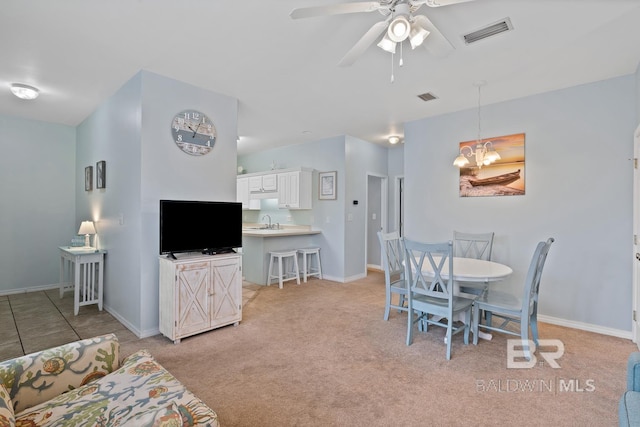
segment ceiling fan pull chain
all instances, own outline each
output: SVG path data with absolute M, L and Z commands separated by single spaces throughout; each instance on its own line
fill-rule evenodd
M 403 43 L 400 43 L 400 53 L 399 66 L 402 67 L 403 65 Z
M 393 83 L 394 81 L 394 55 L 392 52 L 391 57 L 391 75 L 390 82 Z

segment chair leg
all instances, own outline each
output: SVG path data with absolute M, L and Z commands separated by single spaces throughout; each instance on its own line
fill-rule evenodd
M 279 288 L 282 289 L 283 287 L 283 262 L 282 257 L 278 257 L 278 262 L 279 282 Z
M 267 286 L 269 286 L 271 284 L 273 267 L 273 255 L 271 255 L 270 258 L 268 272 L 267 282 Z
M 446 339 L 446 359 L 450 361 L 451 355 L 452 335 L 452 323 L 453 323 L 450 318 L 447 326 Z
M 471 320 L 472 313 L 471 312 L 471 308 L 469 308 L 469 309 L 466 313 L 466 317 L 464 335 L 464 344 L 467 345 L 469 344 L 469 336 Z
M 407 334 L 406 345 L 408 346 L 412 344 L 413 318 L 414 314 L 412 310 L 409 310 L 407 318 L 408 318 L 407 327 Z
M 533 312 L 531 316 L 530 321 L 533 339 L 535 344 L 538 345 L 539 343 L 538 329 L 537 320 L 537 313 Z
M 531 348 L 530 348 L 528 339 L 529 325 L 528 315 L 521 318 L 520 322 L 521 330 L 521 339 L 523 348 L 524 356 L 528 361 L 532 360 Z
M 475 303 L 473 306 L 472 322 L 473 328 L 473 344 L 476 345 L 478 344 L 478 335 L 480 319 L 480 312 L 479 308 Z
M 388 287 L 387 286 L 386 293 L 385 305 L 384 320 L 387 321 L 388 321 L 389 316 L 390 312 L 391 296 L 391 293 Z

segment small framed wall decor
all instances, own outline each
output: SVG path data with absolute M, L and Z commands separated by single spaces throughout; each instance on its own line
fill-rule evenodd
M 96 163 L 96 188 L 98 189 L 102 189 L 106 188 L 106 161 L 103 160 Z
M 337 185 L 337 171 L 332 171 L 328 172 L 319 172 L 319 191 L 318 195 L 320 200 L 335 200 L 337 197 L 336 193 Z
M 92 191 L 93 187 L 93 166 L 89 166 L 85 167 L 85 191 Z

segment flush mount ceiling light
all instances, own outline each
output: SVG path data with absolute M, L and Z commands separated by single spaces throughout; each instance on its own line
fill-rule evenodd
M 388 139 L 389 143 L 393 145 L 397 144 L 400 140 L 400 137 L 398 136 L 390 136 Z
M 40 91 L 36 88 L 25 84 L 13 83 L 10 87 L 11 91 L 16 97 L 27 100 L 32 100 L 38 97 Z

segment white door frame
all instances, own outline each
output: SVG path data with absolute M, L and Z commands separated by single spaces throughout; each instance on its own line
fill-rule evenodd
M 400 175 L 395 177 L 394 184 L 394 203 L 393 207 L 394 211 L 395 228 L 401 235 L 404 235 L 404 175 Z M 402 184 L 402 194 L 401 191 L 401 182 Z
M 368 262 L 368 226 L 369 222 L 368 218 L 369 206 L 369 176 L 380 178 L 381 203 L 380 210 L 380 219 L 382 228 L 385 233 L 387 230 L 387 226 L 388 194 L 388 176 L 369 172 L 367 171 L 365 181 L 366 185 L 365 194 L 365 210 L 364 233 L 364 265 L 365 273 L 367 272 Z M 383 265 L 381 255 L 379 265 Z
M 633 191 L 633 270 L 632 323 L 632 340 L 640 347 L 640 171 L 638 163 L 640 158 L 640 124 L 634 132 L 634 165 L 633 170 L 634 174 Z

